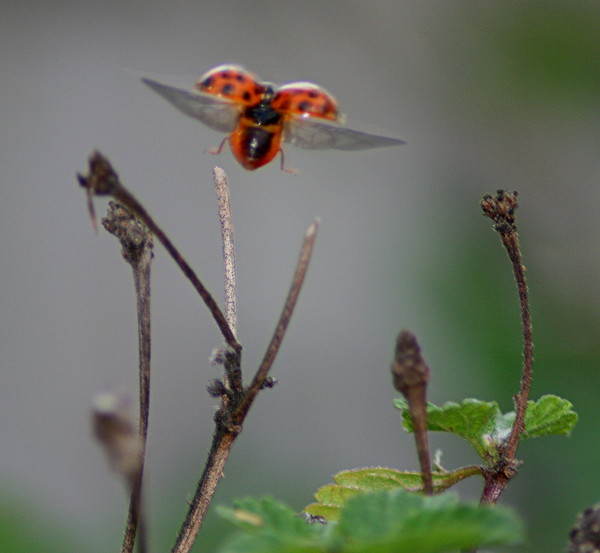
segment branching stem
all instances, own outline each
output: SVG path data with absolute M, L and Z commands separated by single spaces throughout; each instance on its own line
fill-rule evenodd
M 171 553 L 185 553 L 189 552 L 203 523 L 205 515 L 236 437 L 241 431 L 244 420 L 251 406 L 266 378 L 281 344 L 291 317 L 307 271 L 314 246 L 318 225 L 315 220 L 307 230 L 290 288 L 284 307 L 272 339 L 268 347 L 262 362 L 250 386 L 240 397 L 223 395 L 220 408 L 215 418 L 217 424 L 209 457 L 187 515 Z
M 162 230 L 138 201 L 122 184 L 118 176 L 107 159 L 98 152 L 94 152 L 89 160 L 90 174 L 86 176 L 78 175 L 78 179 L 82 187 L 86 189 L 89 198 L 95 195 L 110 195 L 138 217 L 159 240 L 194 287 L 208 308 L 229 346 L 237 352 L 241 352 L 241 346 L 237 341 L 225 317 L 212 296 L 191 267 Z M 95 222 L 95 216 L 93 212 L 93 205 L 90 200 L 89 205 L 91 219 Z
M 95 228 L 96 222 L 92 200 L 94 195 L 110 195 L 138 218 L 157 237 L 205 302 L 229 346 L 224 353 L 225 377 L 231 379 L 231 374 L 239 374 L 239 383 L 229 387 L 222 386 L 220 407 L 215 416 L 216 426 L 208 458 L 187 515 L 171 553 L 189 553 L 194 543 L 214 494 L 235 439 L 241 431 L 245 417 L 261 389 L 272 386 L 267 381 L 269 371 L 280 348 L 292 315 L 306 275 L 315 243 L 319 223 L 315 220 L 307 230 L 286 301 L 272 338 L 261 363 L 249 387 L 244 391 L 241 378 L 241 346 L 236 339 L 236 313 L 235 280 L 233 249 L 233 228 L 228 200 L 227 177 L 222 170 L 215 170 L 215 176 L 222 228 L 226 279 L 227 319 L 223 314 L 213 298 L 184 258 L 133 195 L 123 186 L 108 160 L 96 151 L 90 158 L 90 173 L 86 176 L 78 175 L 79 182 L 86 189 L 90 215 Z M 140 374 L 141 408 L 145 413 L 145 422 L 140 421 L 140 434 L 146 433 L 149 384 L 150 341 L 149 300 L 144 300 L 146 291 L 149 295 L 149 285 L 136 278 L 136 289 L 138 293 L 138 315 L 140 322 L 140 341 L 144 332 L 144 347 L 140 346 L 148 365 Z M 141 472 L 131 477 L 132 499 L 127 533 L 122 552 L 131 553 L 135 536 L 135 521 L 139 520 L 139 545 L 145 549 L 147 540 L 141 535 L 143 528 L 141 493 Z M 213 385 L 213 391 L 219 387 Z
M 309 227 L 305 235 L 300 254 L 286 301 L 273 335 L 260 366 L 247 390 L 241 403 L 235 413 L 234 420 L 242 422 L 258 393 L 262 388 L 283 340 L 305 278 L 313 251 L 319 223 L 316 219 Z

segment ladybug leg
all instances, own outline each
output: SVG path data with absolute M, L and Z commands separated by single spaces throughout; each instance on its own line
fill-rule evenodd
M 285 167 L 285 158 L 283 150 L 280 147 L 279 152 L 281 156 L 280 169 L 285 172 L 289 174 L 295 175 L 299 174 L 299 171 L 295 169 L 289 169 Z
M 214 148 L 209 149 L 204 151 L 204 153 L 208 153 L 214 155 L 219 155 L 224 147 L 225 143 L 229 141 L 229 135 L 222 140 L 220 144 L 216 149 Z

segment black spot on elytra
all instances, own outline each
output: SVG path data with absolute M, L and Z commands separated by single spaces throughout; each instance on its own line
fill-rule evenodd
M 221 90 L 221 93 L 226 95 L 231 94 L 234 92 L 235 88 L 235 86 L 230 83 L 224 84 Z
M 245 81 L 246 79 L 246 78 L 243 74 L 239 73 L 235 75 L 235 79 L 239 82 L 241 83 Z
M 251 97 L 251 94 L 247 91 L 245 91 L 242 96 L 245 101 L 249 101 Z
M 298 104 L 298 108 L 299 110 L 304 112 L 308 111 L 312 107 L 312 103 L 308 101 L 303 101 Z
M 220 75 L 222 78 L 227 80 L 231 79 L 231 73 L 228 71 L 223 71 Z
M 312 90 L 308 92 L 308 96 L 313 99 L 318 97 L 319 95 L 317 91 Z
M 203 87 L 209 88 L 212 85 L 213 81 L 213 77 L 207 77 L 201 84 L 202 88 Z

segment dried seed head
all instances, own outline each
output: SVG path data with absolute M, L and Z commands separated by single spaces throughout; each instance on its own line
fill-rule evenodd
M 516 231 L 515 217 L 514 212 L 518 206 L 517 199 L 518 193 L 515 191 L 509 192 L 502 190 L 498 190 L 496 196 L 487 195 L 483 197 L 481 204 L 484 214 L 495 222 L 495 229 L 502 233 L 510 231 Z
M 588 508 L 580 514 L 576 523 L 569 535 L 570 539 L 567 553 L 596 553 L 600 552 L 600 503 Z

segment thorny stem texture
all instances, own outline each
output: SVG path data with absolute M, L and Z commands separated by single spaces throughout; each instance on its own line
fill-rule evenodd
M 236 437 L 241 431 L 243 422 L 267 375 L 281 344 L 308 269 L 317 231 L 317 222 L 313 222 L 307 230 L 285 305 L 273 337 L 262 362 L 250 386 L 241 397 L 239 407 L 234 400 L 238 398 L 223 395 L 220 408 L 215 417 L 216 427 L 208 460 L 186 517 L 171 553 L 188 553 L 193 545 L 204 520 L 205 515 L 223 471 L 224 466 Z
M 208 308 L 229 346 L 239 354 L 242 348 L 235 337 L 224 316 L 213 297 L 184 258 L 166 235 L 150 216 L 146 210 L 137 200 L 122 184 L 118 176 L 107 159 L 98 152 L 94 152 L 89 159 L 90 172 L 88 176 L 78 175 L 79 184 L 87 190 L 89 200 L 88 204 L 92 221 L 95 220 L 91 198 L 95 195 L 109 195 L 121 203 L 141 220 L 159 240 L 194 287 Z
M 139 417 L 138 430 L 140 442 L 140 469 L 130 477 L 131 496 L 127 523 L 121 553 L 129 553 L 133 551 L 138 522 L 140 526 L 140 540 L 145 540 L 144 521 L 139 519 L 142 484 L 149 417 L 149 409 L 151 366 L 150 274 L 153 245 L 152 235 L 146 227 L 118 203 L 110 202 L 108 216 L 101 221 L 106 230 L 117 237 L 121 244 L 123 257 L 131 265 L 137 301 L 139 368 Z
M 394 361 L 392 362 L 391 369 L 395 388 L 406 398 L 412 419 L 419 460 L 422 474 L 424 492 L 428 495 L 433 495 L 433 482 L 428 437 L 426 394 L 430 370 L 420 353 L 420 347 L 414 335 L 407 331 L 403 331 L 398 335 Z
M 528 290 L 525 277 L 525 270 L 521 260 L 521 255 L 514 212 L 517 207 L 517 192 L 508 192 L 499 190 L 495 197 L 487 195 L 482 200 L 482 208 L 485 215 L 494 221 L 494 229 L 500 234 L 502 242 L 511 262 L 517 286 L 521 312 L 521 318 L 524 348 L 523 353 L 523 366 L 519 392 L 513 398 L 515 406 L 516 415 L 507 444 L 501 453 L 504 459 L 503 465 L 495 472 L 486 476 L 486 483 L 482 496 L 481 501 L 485 503 L 496 503 L 508 482 L 516 473 L 516 468 L 519 464 L 515 457 L 516 452 L 521 435 L 525 429 L 525 417 L 532 380 L 533 368 L 533 344 L 532 325 L 529 305 Z

